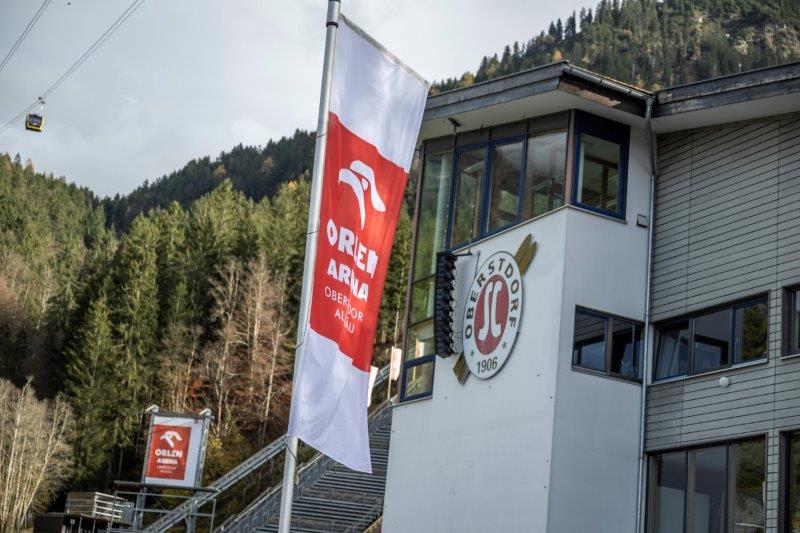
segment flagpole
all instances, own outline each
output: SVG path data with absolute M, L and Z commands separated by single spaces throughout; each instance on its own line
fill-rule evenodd
M 334 52 L 340 12 L 340 0 L 329 0 L 326 23 L 326 37 L 317 129 L 311 189 L 301 296 L 298 320 L 297 342 L 298 346 L 295 353 L 294 376 L 297 376 L 298 364 L 303 350 L 302 346 L 307 326 L 312 288 L 317 241 L 327 139 L 328 119 L 331 93 Z M 298 437 L 288 436 L 287 441 L 279 520 L 279 533 L 289 533 L 290 529 L 294 487 L 297 466 L 296 461 L 298 445 Z

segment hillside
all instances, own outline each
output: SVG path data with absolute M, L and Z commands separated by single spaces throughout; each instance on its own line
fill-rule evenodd
M 573 12 L 564 22 L 560 19 L 551 23 L 547 31 L 543 31 L 526 42 L 507 45 L 502 54 L 483 57 L 476 71 L 445 79 L 435 84 L 432 91 L 440 92 L 470 85 L 544 64 L 564 60 L 616 79 L 649 89 L 657 89 L 800 59 L 800 0 L 669 0 L 662 2 L 651 0 L 602 0 L 595 9 L 583 9 L 578 13 Z

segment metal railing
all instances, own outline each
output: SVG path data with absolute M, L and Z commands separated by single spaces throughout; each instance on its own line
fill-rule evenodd
M 146 521 L 148 516 L 161 516 L 158 520 L 174 515 L 178 506 L 193 502 L 202 502 L 195 505 L 190 505 L 188 512 L 184 513 L 182 519 L 187 521 L 187 531 L 196 531 L 199 519 L 206 520 L 208 524 L 208 532 L 213 531 L 217 490 L 209 488 L 194 487 L 190 489 L 193 493 L 188 495 L 169 492 L 153 492 L 149 489 L 168 489 L 172 487 L 124 481 L 115 481 L 116 490 L 114 494 L 115 500 L 131 503 L 125 496 L 129 497 L 137 502 L 132 509 L 134 518 L 132 527 L 128 524 L 119 524 L 124 527 L 115 527 L 111 521 L 108 528 L 104 531 L 108 533 L 131 533 L 137 531 L 148 531 L 151 526 L 145 528 L 141 525 Z M 147 507 L 147 498 L 157 498 L 161 500 L 178 500 L 184 502 L 172 509 Z M 210 509 L 203 511 L 201 507 L 210 505 Z M 198 498 L 198 493 L 202 494 L 202 498 Z
M 279 437 L 219 478 L 213 481 L 207 488 L 215 490 L 215 495 L 229 489 L 241 480 L 283 452 L 286 439 L 286 434 Z M 197 508 L 208 501 L 209 495 L 204 493 L 195 496 L 183 502 L 169 514 L 163 516 L 145 529 L 149 532 L 159 532 L 164 531 L 184 520 L 186 516 L 193 508 Z M 390 367 L 387 365 L 380 369 L 376 377 L 373 391 L 388 380 Z
M 265 524 L 270 515 L 276 513 L 280 503 L 282 483 L 265 491 L 240 513 L 227 519 L 217 531 L 228 533 L 248 533 L 254 529 Z M 317 454 L 308 462 L 299 469 L 298 474 L 299 479 L 295 489 L 295 499 L 301 498 L 309 488 L 313 486 L 330 468 L 336 462 L 322 454 Z M 375 429 L 386 422 L 391 416 L 390 401 L 384 401 L 377 410 L 370 415 L 369 420 L 370 434 Z M 320 519 L 319 522 L 329 522 L 332 527 L 348 527 L 348 523 L 331 520 Z M 382 500 L 378 506 L 378 502 L 372 506 L 378 510 L 382 505 Z M 363 499 L 371 499 L 367 493 L 363 493 Z M 351 491 L 356 494 L 364 491 Z M 366 515 L 362 520 L 367 521 Z M 373 518 L 367 525 L 372 524 Z M 298 520 L 293 520 L 294 525 Z
M 96 492 L 69 492 L 65 504 L 65 515 L 81 515 L 104 520 L 111 522 L 125 522 L 131 514 L 133 507 L 133 503 L 127 500 L 108 494 Z

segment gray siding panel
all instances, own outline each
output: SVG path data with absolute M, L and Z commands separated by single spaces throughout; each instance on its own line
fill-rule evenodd
M 710 374 L 653 384 L 648 388 L 645 427 L 645 445 L 648 452 L 759 435 L 768 436 L 767 481 L 767 526 L 771 531 L 776 526 L 779 470 L 778 444 L 781 431 L 800 429 L 800 357 L 782 358 L 781 324 L 783 287 L 800 283 L 800 116 L 794 115 L 659 136 L 658 142 L 658 175 L 655 205 L 651 313 L 656 322 L 754 295 L 769 293 L 769 348 L 767 361 Z M 722 388 L 718 379 L 727 375 L 731 385 Z

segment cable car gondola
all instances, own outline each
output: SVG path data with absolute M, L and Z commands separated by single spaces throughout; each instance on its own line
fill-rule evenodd
M 43 112 L 44 100 L 39 96 L 40 109 L 39 113 L 28 113 L 26 117 L 25 126 L 26 130 L 38 132 L 42 132 L 43 126 Z

